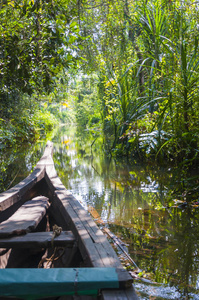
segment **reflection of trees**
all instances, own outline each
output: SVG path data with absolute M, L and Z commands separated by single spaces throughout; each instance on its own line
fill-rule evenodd
M 157 212 L 150 210 L 146 212 L 144 211 L 132 211 L 132 216 L 131 223 L 126 222 L 126 224 L 110 224 L 110 229 L 121 238 L 129 245 L 128 250 L 133 259 L 139 267 L 149 273 L 151 279 L 157 282 L 166 283 L 176 286 L 182 296 L 188 296 L 190 292 L 192 292 L 196 286 L 199 263 L 198 262 L 199 252 L 198 248 L 199 230 L 199 220 L 198 216 L 199 212 L 194 212 L 190 209 L 182 211 L 178 209 L 173 209 L 172 213 L 168 214 L 166 210 Z
M 198 249 L 199 231 L 199 212 L 189 207 L 186 209 L 181 211 L 177 210 L 173 211 L 173 226 L 175 226 L 175 233 L 174 237 L 175 241 L 178 246 L 176 253 L 175 259 L 172 263 L 172 267 L 175 271 L 175 275 L 171 279 L 174 285 L 178 285 L 180 292 L 185 296 L 189 294 L 193 290 L 196 285 L 199 265 L 198 261 L 199 253 Z
M 13 186 L 19 182 L 27 176 L 33 169 L 35 165 L 42 155 L 41 146 L 40 144 L 32 146 L 27 144 L 21 146 L 21 148 L 17 149 L 12 148 L 12 149 L 2 152 L 0 152 L 0 192 L 2 192 L 7 189 Z
M 181 192 L 181 184 L 180 180 L 176 183 L 181 171 L 174 168 L 162 168 L 157 165 L 150 166 L 146 165 L 129 164 L 126 160 L 116 161 L 104 158 L 102 151 L 100 138 L 96 140 L 91 150 L 91 145 L 94 137 L 87 132 L 76 134 L 74 129 L 68 129 L 68 132 L 64 127 L 54 139 L 56 151 L 54 158 L 58 172 L 64 184 L 77 194 L 81 194 L 86 203 L 94 207 L 101 216 L 104 221 L 108 222 L 110 229 L 129 245 L 128 250 L 133 259 L 139 267 L 149 273 L 152 280 L 163 283 L 169 283 L 176 286 L 182 294 L 187 294 L 191 291 L 191 286 L 195 287 L 198 270 L 198 252 L 197 248 L 198 240 L 198 225 L 199 220 L 197 211 L 187 209 L 183 211 L 178 208 L 172 208 L 174 195 L 173 194 L 174 189 Z M 60 143 L 64 141 L 63 135 L 67 139 L 70 135 L 70 143 Z

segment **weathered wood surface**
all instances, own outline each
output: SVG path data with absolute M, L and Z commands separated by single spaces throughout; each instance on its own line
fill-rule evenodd
M 0 239 L 0 248 L 47 248 L 52 247 L 52 238 L 53 240 L 53 246 L 62 247 L 72 247 L 75 241 L 75 237 L 71 231 L 62 231 L 60 235 L 54 238 L 54 232 L 33 232 L 20 236 L 15 236 L 8 238 Z
M 39 196 L 39 197 L 34 198 L 24 204 L 8 219 L 0 224 L 0 238 L 16 234 L 17 235 L 23 234 L 31 231 L 35 229 L 46 213 L 46 210 L 49 206 L 47 198 L 43 196 Z
M 15 203 L 21 200 L 25 194 L 33 188 L 37 182 L 38 182 L 44 177 L 45 173 L 45 168 L 43 168 L 37 167 L 31 174 L 18 184 L 13 187 L 7 191 L 0 194 L 0 212 L 5 210 L 11 206 Z
M 132 287 L 128 289 L 118 290 L 114 290 L 114 292 L 111 290 L 102 290 L 101 295 L 102 293 L 102 300 L 137 300 L 139 299 L 137 295 L 133 286 Z

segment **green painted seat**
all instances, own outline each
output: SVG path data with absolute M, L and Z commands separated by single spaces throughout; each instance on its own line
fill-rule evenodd
M 57 296 L 70 295 L 97 295 L 99 290 L 102 289 L 119 288 L 118 276 L 115 268 L 53 268 L 49 269 L 0 269 L 0 290 L 1 296 L 22 298 L 31 300 L 34 299 Z

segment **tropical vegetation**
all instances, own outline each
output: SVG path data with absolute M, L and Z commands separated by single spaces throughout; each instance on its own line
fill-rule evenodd
M 89 72 L 95 72 L 98 78 L 98 106 L 100 106 L 101 119 L 103 126 L 103 131 L 109 133 L 106 142 L 109 151 L 125 155 L 136 155 L 142 159 L 149 157 L 181 161 L 192 162 L 198 160 L 198 122 L 199 118 L 198 83 L 198 67 L 199 63 L 198 56 L 198 10 L 197 3 L 193 1 L 128 1 L 107 2 L 103 5 L 99 3 L 82 8 L 80 25 L 81 31 L 85 36 L 89 35 L 91 39 L 84 40 L 84 46 L 82 55 L 88 63 L 83 67 Z
M 77 13 L 77 8 L 74 1 L 66 1 L 62 0 L 52 1 L 31 0 L 21 1 L 8 1 L 0 1 L 0 16 L 1 20 L 0 29 L 0 120 L 1 127 L 0 138 L 0 143 L 1 147 L 8 146 L 16 139 L 21 141 L 21 137 L 25 140 L 34 139 L 38 134 L 37 126 L 40 129 L 49 130 L 53 125 L 53 118 L 42 111 L 43 104 L 43 100 L 48 94 L 54 90 L 56 81 L 56 76 L 64 68 L 73 67 L 76 55 L 74 41 L 79 40 L 78 28 L 78 24 L 75 20 Z
M 143 160 L 149 159 L 161 161 L 169 160 L 186 166 L 198 163 L 199 117 L 198 85 L 199 73 L 198 18 L 199 14 L 198 5 L 195 0 L 177 1 L 162 0 L 140 1 L 125 0 L 107 1 L 97 0 L 91 1 L 57 0 L 51 1 L 33 0 L 19 1 L 1 1 L 0 12 L 1 16 L 0 71 L 0 93 L 1 143 L 6 140 L 12 140 L 15 134 L 12 130 L 13 123 L 17 121 L 18 132 L 25 130 L 28 138 L 31 134 L 35 137 L 34 130 L 54 121 L 45 114 L 53 114 L 62 122 L 75 122 L 79 126 L 91 131 L 94 140 L 103 133 L 105 149 L 111 155 L 125 155 Z M 42 118 L 42 111 L 46 116 L 42 124 L 38 116 Z M 54 126 L 49 124 L 45 130 Z

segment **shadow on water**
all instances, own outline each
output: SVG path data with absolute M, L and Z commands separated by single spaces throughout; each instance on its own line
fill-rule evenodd
M 199 299 L 199 278 L 198 274 L 199 268 L 199 218 L 198 193 L 192 193 L 187 197 L 188 192 L 185 193 L 184 185 L 181 181 L 181 170 L 171 166 L 163 168 L 157 165 L 141 165 L 135 162 L 130 163 L 124 160 L 116 161 L 105 157 L 102 150 L 102 137 L 95 138 L 87 132 L 82 133 L 74 128 L 66 128 L 62 127 L 52 139 L 54 143 L 54 158 L 56 169 L 63 183 L 86 209 L 92 208 L 110 231 L 121 239 L 127 252 L 136 263 L 140 269 L 138 273 L 127 259 L 122 251 L 116 249 L 123 263 L 132 273 L 135 279 L 135 287 L 140 299 Z M 28 174 L 42 154 L 45 142 L 41 142 L 28 150 L 28 154 L 22 151 L 11 158 L 9 153 L 6 157 L 8 164 L 4 163 L 4 170 L 1 182 L 1 190 L 11 184 L 16 183 Z M 195 189 L 193 184 L 197 181 L 192 180 L 187 183 L 187 192 Z M 91 144 L 95 141 L 91 149 Z M 19 172 L 20 176 L 15 175 Z M 1 161 L 5 161 L 2 157 Z

